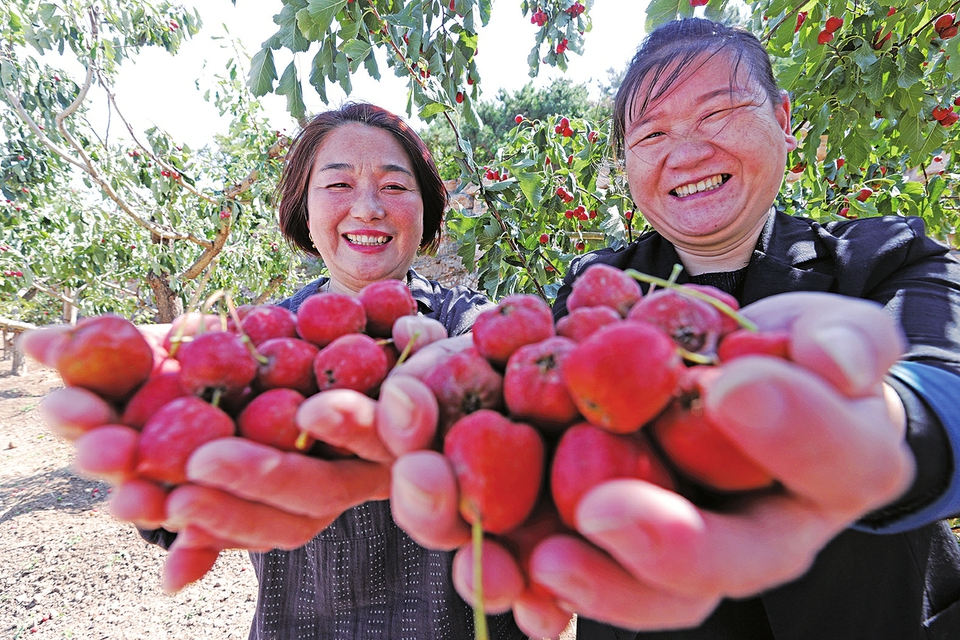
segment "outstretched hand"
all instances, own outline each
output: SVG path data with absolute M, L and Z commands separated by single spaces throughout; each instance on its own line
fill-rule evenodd
M 576 533 L 550 535 L 538 542 L 525 562 L 506 569 L 500 552 L 489 568 L 484 560 L 484 593 L 500 609 L 511 605 L 522 629 L 530 635 L 556 635 L 572 612 L 628 628 L 655 629 L 695 626 L 708 616 L 723 597 L 746 597 L 803 575 L 825 544 L 861 516 L 894 500 L 907 489 L 914 475 L 913 458 L 904 440 L 905 415 L 898 397 L 882 380 L 903 350 L 903 339 L 893 321 L 874 303 L 825 294 L 797 293 L 768 298 L 742 310 L 764 330 L 786 330 L 790 336 L 791 361 L 759 356 L 745 357 L 726 363 L 704 391 L 705 411 L 728 439 L 780 481 L 781 488 L 743 501 L 736 510 L 719 513 L 700 508 L 678 494 L 640 480 L 613 480 L 601 484 L 583 496 L 576 508 Z M 472 601 L 472 560 L 466 523 L 459 517 L 454 473 L 443 456 L 428 451 L 402 455 L 393 467 L 392 500 L 396 521 L 424 546 L 458 548 L 454 579 L 462 595 Z M 512 548 L 511 540 L 504 540 L 500 549 Z
M 41 404 L 50 431 L 74 442 L 76 449 L 74 466 L 79 473 L 107 481 L 113 485 L 110 513 L 143 529 L 161 528 L 178 533 L 164 565 L 163 588 L 173 592 L 205 575 L 223 549 L 267 550 L 302 546 L 346 510 L 367 501 L 389 497 L 390 467 L 397 454 L 429 446 L 436 431 L 436 403 L 430 391 L 416 378 L 394 374 L 382 384 L 379 402 L 354 391 L 336 390 L 313 395 L 302 404 L 296 423 L 305 434 L 336 448 L 340 458 L 319 459 L 234 437 L 211 440 L 194 451 L 186 465 L 188 482 L 174 487 L 139 476 L 136 471 L 138 430 L 119 423 L 118 408 L 95 394 L 74 386 L 52 391 Z M 411 317 L 398 324 L 396 341 L 400 349 L 413 339 L 412 354 L 446 335 L 442 325 L 428 318 Z M 70 327 L 50 327 L 27 334 L 22 345 L 28 354 L 49 366 L 55 366 L 55 352 Z M 150 345 L 160 350 L 170 328 L 165 325 L 150 325 L 140 329 Z M 398 425 L 387 429 L 383 440 L 376 425 Z

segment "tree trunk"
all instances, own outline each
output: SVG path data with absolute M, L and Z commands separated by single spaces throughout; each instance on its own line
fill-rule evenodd
M 183 313 L 183 303 L 170 287 L 165 276 L 161 276 L 151 272 L 147 277 L 147 281 L 152 290 L 158 312 L 157 317 L 157 323 L 171 323 L 175 318 Z

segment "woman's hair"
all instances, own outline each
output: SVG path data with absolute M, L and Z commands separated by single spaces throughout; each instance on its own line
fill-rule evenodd
M 337 109 L 315 115 L 296 136 L 286 156 L 281 178 L 277 186 L 279 221 L 281 232 L 290 243 L 312 255 L 319 255 L 310 238 L 307 207 L 307 194 L 316 151 L 331 132 L 346 124 L 357 123 L 379 128 L 389 132 L 405 151 L 410 161 L 423 203 L 423 232 L 419 248 L 426 253 L 434 252 L 439 244 L 444 213 L 447 203 L 447 192 L 428 148 L 419 136 L 401 118 L 382 108 L 366 103 L 349 103 Z
M 627 120 L 642 115 L 651 103 L 665 94 L 695 64 L 699 66 L 716 55 L 729 55 L 732 64 L 731 87 L 735 81 L 742 65 L 746 67 L 749 77 L 758 83 L 774 105 L 780 102 L 780 90 L 773 75 L 769 55 L 756 37 L 748 31 L 700 18 L 686 18 L 663 24 L 646 37 L 632 59 L 615 99 L 613 118 L 613 136 L 615 150 L 618 156 L 622 154 Z M 641 87 L 645 82 L 647 87 L 641 92 Z

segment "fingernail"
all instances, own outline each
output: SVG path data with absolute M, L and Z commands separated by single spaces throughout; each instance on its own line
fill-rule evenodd
M 817 329 L 813 334 L 814 341 L 834 362 L 855 389 L 864 389 L 873 382 L 875 365 L 872 346 L 865 341 L 861 333 L 849 327 L 835 325 Z
M 410 396 L 401 389 L 399 383 L 394 380 L 388 379 L 381 387 L 378 409 L 389 419 L 391 430 L 401 433 L 410 429 L 414 426 L 413 414 L 416 408 Z
M 751 429 L 765 429 L 768 425 L 777 423 L 784 418 L 785 403 L 781 390 L 777 385 L 761 380 L 745 371 L 729 371 L 717 378 L 707 391 L 706 398 L 711 414 L 715 417 Z
M 421 488 L 414 482 L 404 477 L 395 475 L 392 479 L 392 490 L 393 498 L 404 505 L 405 509 L 413 512 L 417 515 L 435 515 L 439 509 L 435 494 Z

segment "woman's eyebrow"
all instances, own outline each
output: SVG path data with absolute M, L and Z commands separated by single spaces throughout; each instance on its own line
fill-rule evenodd
M 354 169 L 354 166 L 348 163 L 340 162 L 330 162 L 318 168 L 318 171 L 337 170 L 350 170 Z M 383 172 L 400 172 L 412 176 L 412 172 L 408 169 L 400 165 L 390 164 L 384 164 L 379 167 Z

